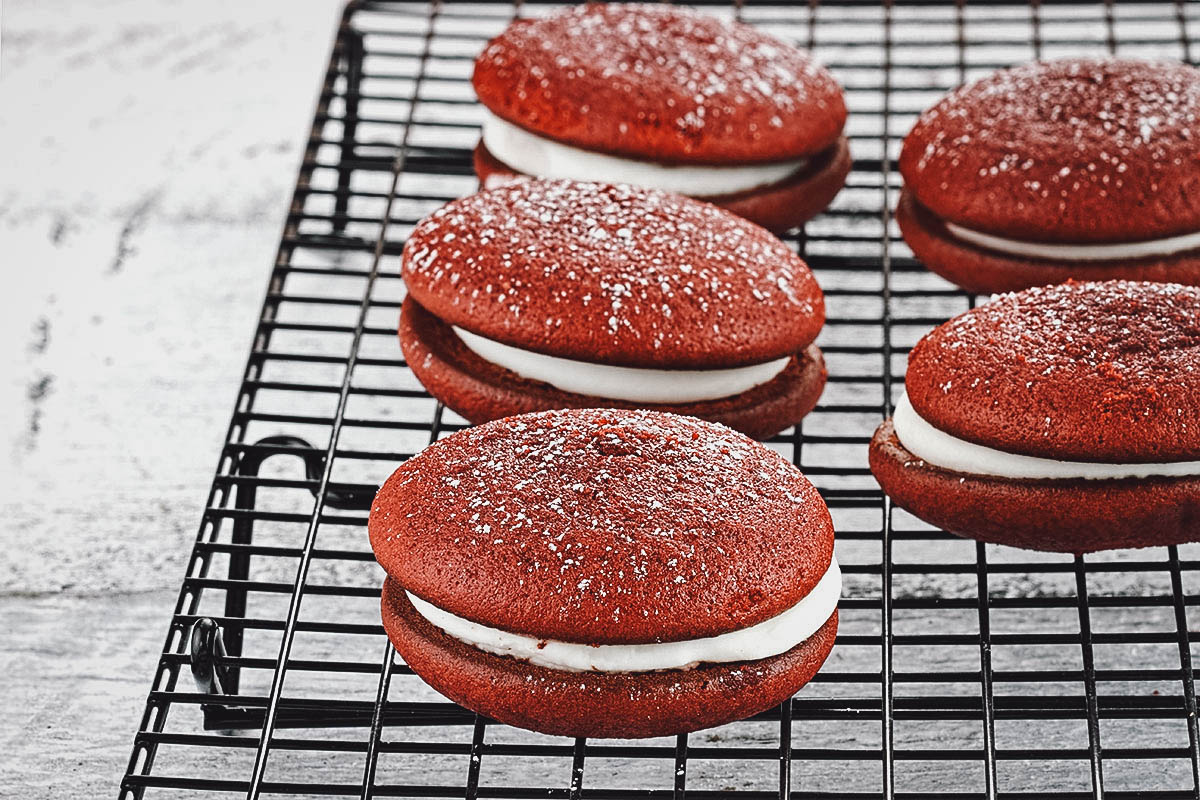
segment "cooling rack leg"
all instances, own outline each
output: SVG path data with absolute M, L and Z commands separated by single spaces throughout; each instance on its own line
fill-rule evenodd
M 239 478 L 257 478 L 264 462 L 272 456 L 287 454 L 281 447 L 296 448 L 306 467 L 306 476 L 311 477 L 314 473 L 319 474 L 322 460 L 307 441 L 293 436 L 272 436 L 260 440 L 248 451 L 242 454 L 234 470 Z M 226 593 L 224 617 L 233 621 L 246 617 L 247 591 L 239 588 L 229 588 Z M 230 554 L 228 576 L 231 581 L 244 581 L 249 578 L 251 555 L 247 550 L 235 551 Z M 248 515 L 236 518 L 232 526 L 231 541 L 236 546 L 248 548 L 253 540 L 253 518 Z M 258 487 L 252 480 L 238 483 L 234 506 L 240 510 L 252 511 L 255 507 Z M 227 625 L 223 632 L 224 648 L 232 656 L 242 655 L 243 629 L 239 624 Z M 222 689 L 227 694 L 238 694 L 240 669 L 229 666 L 224 677 Z
M 230 588 L 226 593 L 225 616 L 230 619 L 241 619 L 245 617 L 247 594 L 245 590 Z M 228 576 L 231 580 L 242 581 L 249 579 L 250 554 L 246 552 L 235 552 L 230 555 Z M 253 533 L 253 519 L 247 516 L 235 519 L 232 529 L 232 542 L 236 545 L 251 545 Z M 257 488 L 253 485 L 241 485 L 237 489 L 235 507 L 241 509 L 254 509 Z M 239 624 L 228 628 L 225 644 L 226 650 L 236 656 L 242 653 L 243 630 Z M 240 670 L 235 667 L 229 669 L 224 688 L 227 692 L 237 694 L 239 686 Z M 254 475 L 258 472 L 262 459 L 257 459 L 253 466 Z
M 189 645 L 190 668 L 198 689 L 201 693 L 219 695 L 226 692 L 227 668 L 219 663 L 227 654 L 221 629 L 215 620 L 208 618 L 201 618 L 195 623 L 191 630 Z
M 189 641 L 190 669 L 198 691 L 217 699 L 234 692 L 229 688 L 231 676 L 236 682 L 237 669 L 222 663 L 228 655 L 222 629 L 216 621 L 206 617 L 196 621 L 191 630 Z M 250 721 L 260 710 L 217 703 L 206 703 L 201 705 L 205 728 L 209 730 L 231 731 L 254 726 Z
M 347 27 L 344 52 L 347 86 L 338 172 L 338 182 L 333 220 L 333 233 L 344 233 L 348 220 L 347 216 L 351 181 L 354 168 L 355 143 L 357 131 L 364 48 L 363 34 L 352 28 Z

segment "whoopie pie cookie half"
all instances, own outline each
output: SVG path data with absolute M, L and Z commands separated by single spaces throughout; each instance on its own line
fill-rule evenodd
M 816 673 L 834 644 L 841 577 L 833 552 L 834 532 L 826 504 L 798 469 L 776 452 L 723 426 L 687 417 L 648 411 L 588 409 L 551 411 L 499 420 L 446 437 L 402 465 L 380 489 L 369 518 L 369 535 L 376 557 L 387 573 L 382 600 L 383 625 L 402 658 L 430 685 L 462 706 L 509 724 L 554 735 L 630 738 L 669 735 L 723 724 L 766 710 L 791 696 Z
M 903 144 L 899 165 L 904 182 L 897 212 L 898 225 L 914 254 L 932 270 L 969 291 L 992 293 L 1076 279 L 1127 279 L 1200 284 L 1200 69 L 1180 63 L 1114 59 L 1070 59 L 1034 63 L 1007 69 L 953 91 L 921 116 Z
M 909 354 L 905 396 L 876 432 L 870 446 L 870 467 L 886 493 L 900 506 L 947 531 L 980 540 L 1033 549 L 1075 553 L 1178 543 L 1200 539 L 1200 288 L 1161 283 L 1112 281 L 1064 284 L 1008 294 L 950 320 L 921 339 Z
M 840 85 L 806 53 L 752 27 L 668 4 L 587 3 L 536 19 L 517 20 L 486 46 L 476 62 L 472 84 L 485 110 L 481 141 L 475 152 L 475 170 L 487 188 L 524 176 L 630 183 L 704 198 L 777 232 L 798 225 L 823 210 L 843 186 L 851 164 L 843 129 L 847 114 Z
M 756 438 L 766 438 L 798 422 L 816 403 L 827 378 L 822 354 L 813 342 L 824 321 L 824 296 L 803 260 L 767 231 L 712 204 L 634 186 L 533 180 L 499 187 L 452 202 L 418 224 L 403 250 L 402 270 L 408 293 L 402 305 L 399 334 L 406 361 L 428 391 L 469 421 L 477 423 L 525 412 L 570 407 L 644 407 L 686 414 L 724 423 Z

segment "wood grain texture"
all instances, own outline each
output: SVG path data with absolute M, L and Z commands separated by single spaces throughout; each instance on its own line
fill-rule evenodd
M 60 594 L 37 597 L 7 596 L 0 599 L 0 616 L 4 621 L 4 644 L 0 651 L 0 669 L 6 677 L 2 693 L 5 712 L 0 718 L 0 744 L 6 755 L 0 762 L 0 794 L 9 797 L 40 798 L 87 798 L 112 796 L 129 756 L 132 731 L 136 729 L 173 603 L 173 592 L 158 591 L 139 594 L 110 595 L 102 600 Z
M 300 4 L 262 0 L 250 3 L 158 4 L 141 0 L 50 5 L 18 0 L 5 4 L 2 87 L 7 107 L 24 111 L 0 117 L 0 137 L 7 143 L 5 168 L 0 174 L 0 252 L 17 288 L 3 300 L 3 432 L 0 546 L 15 556 L 0 563 L 0 593 L 139 591 L 176 586 L 204 496 L 274 252 L 339 7 L 334 0 Z
M 111 797 L 123 772 L 232 402 L 282 222 L 340 7 L 336 0 L 185 3 L 115 0 L 101 3 L 14 0 L 4 3 L 0 131 L 6 155 L 0 174 L 0 256 L 9 289 L 0 294 L 0 482 L 0 616 L 4 621 L 0 732 L 0 795 L 30 797 Z

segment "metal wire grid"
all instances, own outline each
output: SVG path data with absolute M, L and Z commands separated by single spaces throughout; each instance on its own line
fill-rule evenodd
M 343 17 L 226 441 L 120 796 L 637 797 L 1200 797 L 1200 748 L 1192 665 L 1200 547 L 1184 546 L 1074 558 L 1017 551 L 954 539 L 891 507 L 866 471 L 865 444 L 902 384 L 905 351 L 927 329 L 975 302 L 914 263 L 889 218 L 898 188 L 893 159 L 914 115 L 951 86 L 1000 66 L 1038 57 L 1100 51 L 1194 58 L 1200 15 L 1195 5 L 872 6 L 753 4 L 732 12 L 816 51 L 847 86 L 855 169 L 834 207 L 791 240 L 807 257 L 828 295 L 829 321 L 821 340 L 832 374 L 822 403 L 800 428 L 772 441 L 816 482 L 834 512 L 846 585 L 839 644 L 821 674 L 792 701 L 754 719 L 674 739 L 628 742 L 570 741 L 506 728 L 446 702 L 422 684 L 393 653 L 378 622 L 379 573 L 364 536 L 365 503 L 395 464 L 463 423 L 427 396 L 404 366 L 394 336 L 399 301 L 398 254 L 413 223 L 444 202 L 475 189 L 468 158 L 480 118 L 467 81 L 475 52 L 516 14 L 544 14 L 544 6 L 355 2 Z

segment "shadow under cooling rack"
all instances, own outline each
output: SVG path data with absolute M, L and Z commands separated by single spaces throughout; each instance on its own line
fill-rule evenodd
M 768 3 L 716 7 L 815 51 L 846 86 L 855 169 L 832 209 L 786 239 L 808 258 L 826 292 L 829 318 L 820 341 L 830 368 L 830 383 L 815 413 L 770 443 L 810 475 L 833 510 L 846 583 L 838 645 L 818 677 L 789 702 L 759 717 L 686 736 L 637 742 L 567 740 L 520 731 L 482 719 L 434 694 L 394 655 L 378 621 L 379 572 L 364 533 L 373 491 L 397 463 L 464 423 L 427 396 L 404 364 L 394 335 L 401 298 L 398 255 L 414 222 L 447 201 L 477 188 L 469 162 L 482 116 L 468 84 L 473 58 L 514 16 L 546 13 L 546 5 L 355 2 L 342 17 L 250 355 L 120 796 L 634 798 L 1200 797 L 1200 752 L 1192 664 L 1199 599 L 1200 547 L 1163 548 L 1075 557 L 1017 551 L 955 539 L 891 508 L 866 469 L 866 442 L 902 387 L 905 352 L 925 331 L 976 302 L 915 264 L 889 219 L 899 185 L 893 160 L 915 115 L 950 88 L 998 67 L 1039 57 L 1109 53 L 1195 59 L 1200 11 L 1195 3 L 956 4 Z

